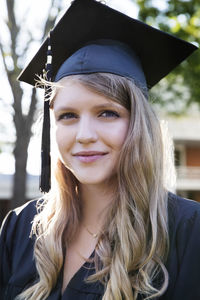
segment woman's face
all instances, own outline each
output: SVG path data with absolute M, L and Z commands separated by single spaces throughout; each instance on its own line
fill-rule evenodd
M 61 158 L 65 166 L 71 170 L 80 183 L 85 184 L 101 184 L 109 181 L 115 177 L 121 149 L 127 134 L 129 123 L 129 114 L 128 110 L 119 104 L 111 100 L 88 89 L 80 83 L 64 78 L 61 83 L 63 87 L 59 89 L 56 95 L 53 106 L 56 124 L 56 139 Z

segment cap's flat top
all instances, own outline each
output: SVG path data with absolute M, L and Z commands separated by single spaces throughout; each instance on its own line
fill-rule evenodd
M 196 49 L 197 47 L 189 43 L 179 39 L 171 35 L 154 28 L 138 20 L 129 17 L 101 3 L 94 0 L 75 0 L 65 14 L 52 31 L 51 38 L 53 57 L 53 79 L 64 61 L 76 51 L 90 41 L 100 39 L 110 39 L 120 41 L 129 45 L 139 58 L 141 62 L 149 89 L 164 77 Z M 35 84 L 36 74 L 41 75 L 46 63 L 47 39 L 42 45 L 27 67 L 23 70 L 18 79 L 34 85 Z

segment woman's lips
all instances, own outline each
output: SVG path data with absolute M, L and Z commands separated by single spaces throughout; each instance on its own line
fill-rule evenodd
M 86 151 L 88 152 L 83 151 L 81 152 L 75 153 L 74 156 L 81 162 L 88 163 L 98 161 L 96 160 L 100 159 L 108 153 L 96 151 Z

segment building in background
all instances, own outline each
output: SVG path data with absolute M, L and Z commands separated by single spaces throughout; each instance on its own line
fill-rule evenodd
M 173 138 L 175 149 L 175 162 L 177 174 L 176 193 L 184 197 L 196 200 L 196 201 L 200 202 L 200 117 L 197 116 L 190 117 L 168 118 L 168 124 L 170 133 Z

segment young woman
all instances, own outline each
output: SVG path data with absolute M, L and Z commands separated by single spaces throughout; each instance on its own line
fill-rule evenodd
M 53 130 L 58 154 L 53 157 L 56 161 L 51 190 L 41 200 L 30 202 L 8 214 L 2 227 L 0 250 L 1 259 L 0 274 L 1 299 L 47 299 L 104 300 L 137 299 L 188 300 L 200 298 L 200 278 L 199 274 L 200 252 L 200 207 L 198 203 L 180 198 L 166 191 L 164 184 L 163 143 L 159 123 L 148 101 L 147 88 L 155 74 L 147 71 L 143 72 L 140 61 L 130 47 L 117 41 L 114 34 L 115 39 L 98 40 L 85 43 L 64 59 L 52 76 L 52 82 L 42 80 L 42 84 L 52 88 L 48 98 L 54 121 Z M 95 10 L 113 17 L 126 17 L 92 0 L 76 0 L 64 17 L 69 23 L 69 17 L 77 21 L 76 17 L 81 18 L 80 9 L 85 18 L 89 10 L 92 17 Z M 51 41 L 55 45 L 56 30 L 60 24 L 54 30 Z M 181 48 L 190 46 L 177 41 Z M 171 41 L 171 37 L 162 33 L 165 37 Z M 153 63 L 156 69 L 155 59 Z

